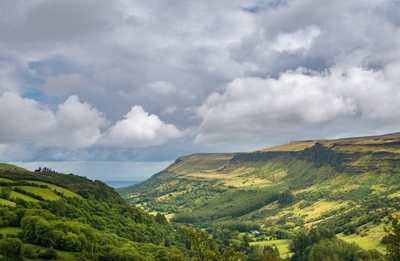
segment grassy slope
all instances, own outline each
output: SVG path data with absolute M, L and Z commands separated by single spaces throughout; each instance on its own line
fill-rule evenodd
M 142 183 L 119 190 L 124 197 L 132 202 L 154 210 L 160 207 L 169 213 L 192 212 L 201 216 L 206 213 L 219 211 L 236 207 L 231 203 L 240 201 L 238 190 L 254 190 L 258 191 L 271 190 L 283 191 L 289 188 L 298 200 L 293 206 L 281 207 L 275 203 L 267 205 L 236 218 L 244 221 L 257 222 L 263 225 L 267 221 L 276 226 L 276 222 L 283 218 L 302 220 L 306 226 L 322 224 L 330 219 L 339 218 L 350 211 L 355 211 L 369 195 L 388 196 L 398 196 L 400 165 L 400 133 L 380 136 L 351 138 L 335 140 L 318 140 L 293 142 L 245 154 L 238 158 L 233 154 L 195 154 L 182 157 L 165 170 Z M 362 236 L 340 236 L 344 239 L 350 241 L 354 240 L 366 248 L 376 248 L 382 252 L 382 245 L 378 244 L 381 237 L 385 234 L 381 225 L 368 222 L 369 230 Z M 206 201 L 201 201 L 201 191 L 209 187 L 213 188 Z M 363 218 L 359 216 L 350 222 L 356 223 Z M 158 200 L 149 203 L 154 197 Z M 294 221 L 288 225 L 296 226 Z
M 17 200 L 15 199 L 20 198 L 26 201 L 31 202 L 36 202 L 40 201 L 31 197 L 14 191 L 12 191 L 10 197 L 11 200 Z
M 0 170 L 14 170 L 23 171 L 27 171 L 27 170 L 21 167 L 19 167 L 15 165 L 3 163 L 0 163 Z
M 18 186 L 27 191 L 43 197 L 46 200 L 56 200 L 60 198 L 51 191 L 47 189 L 25 186 Z M 37 181 L 28 181 L 30 182 L 42 185 L 45 185 L 60 192 L 62 192 L 67 196 L 76 196 L 82 198 L 81 196 L 71 191 L 59 187 L 49 183 Z M 0 234 L 3 234 L 3 239 L 0 239 L 0 243 L 4 241 L 7 234 L 11 234 L 16 235 L 21 231 L 21 227 L 4 227 L 0 229 Z M 11 200 L 15 200 L 16 198 L 20 198 L 26 201 L 31 202 L 38 202 L 39 200 L 33 198 L 23 194 L 13 191 L 12 190 L 10 197 Z M 59 260 L 76 260 L 74 253 L 63 251 L 58 250 Z M 10 171 L 26 171 L 25 169 L 15 166 L 7 164 L 0 163 L 0 169 Z M 12 206 L 12 207 L 16 206 L 16 203 L 12 201 L 3 199 L 0 198 L 0 205 Z M 34 247 L 35 251 L 40 251 L 44 252 L 47 248 L 37 245 L 25 243 L 25 247 L 28 246 Z M 0 182 L 13 182 L 13 180 L 5 178 L 0 178 Z M 34 260 L 44 260 L 39 258 L 38 258 Z M 31 260 L 26 258 L 25 258 L 27 260 Z
M 20 188 L 26 191 L 42 197 L 45 200 L 59 200 L 61 197 L 55 194 L 50 189 L 33 187 L 29 186 L 17 186 Z
M 131 237 L 128 231 L 135 230 L 132 235 L 142 235 L 146 232 L 146 241 L 153 242 L 154 233 L 164 233 L 160 240 L 168 235 L 165 228 L 154 221 L 154 217 L 134 207 L 129 206 L 114 189 L 99 181 L 93 181 L 86 178 L 71 174 L 67 175 L 58 173 L 34 173 L 21 168 L 15 168 L 7 164 L 0 164 L 0 181 L 2 186 L 11 188 L 11 192 L 8 200 L 0 198 L 0 208 L 2 216 L 9 211 L 20 211 L 28 207 L 27 212 L 38 207 L 38 213 L 47 212 L 43 217 L 48 219 L 51 211 L 60 220 L 84 227 L 95 224 L 91 229 L 99 234 L 90 240 L 96 240 L 97 249 L 104 244 L 118 248 L 127 247 L 129 243 L 142 254 L 150 256 L 155 251 L 164 247 L 148 243 L 148 244 Z M 74 252 L 68 252 L 57 249 L 59 260 L 77 260 L 77 256 L 83 256 L 88 253 Z M 0 227 L 0 233 L 4 236 L 0 243 L 4 241 L 7 234 L 15 235 L 21 231 L 21 227 Z M 24 246 L 32 246 L 36 250 L 43 252 L 48 248 L 39 245 L 30 244 L 25 242 Z M 65 204 L 51 205 L 52 201 L 60 200 Z M 108 241 L 104 243 L 99 236 L 104 234 Z M 13 190 L 18 188 L 24 190 L 25 194 Z M 82 242 L 86 244 L 93 243 L 84 238 Z M 81 233 L 80 228 L 76 228 L 73 233 Z M 152 253 L 147 253 L 150 248 L 154 249 Z M 26 201 L 24 205 L 19 199 Z M 41 196 L 44 201 L 38 200 Z M 40 257 L 35 260 L 44 260 Z M 85 228 L 85 233 L 90 231 Z M 47 207 L 56 206 L 52 209 Z
M 251 241 L 250 245 L 254 245 L 269 246 L 277 246 L 277 247 L 279 250 L 281 258 L 286 258 L 289 254 L 290 256 L 289 248 L 290 240 L 266 240 L 268 241 L 252 242 Z
M 15 206 L 16 204 L 17 203 L 4 199 L 0 198 L 0 205 L 11 206 Z
M 44 185 L 48 186 L 51 190 L 54 190 L 58 192 L 62 193 L 67 197 L 76 197 L 82 199 L 82 196 L 67 189 L 51 184 L 44 182 L 38 181 L 34 181 L 28 180 L 26 181 L 31 182 L 40 185 Z

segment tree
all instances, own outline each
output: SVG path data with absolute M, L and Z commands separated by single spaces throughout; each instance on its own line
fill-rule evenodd
M 294 253 L 294 255 L 302 256 L 306 255 L 306 251 L 307 247 L 311 245 L 310 238 L 304 232 L 300 232 L 297 236 L 295 236 L 290 244 L 290 251 Z
M 288 190 L 287 190 L 283 192 L 279 195 L 278 202 L 281 206 L 287 205 L 292 203 L 294 200 L 295 199 L 292 193 Z
M 300 231 L 298 234 L 294 236 L 290 245 L 290 251 L 294 253 L 291 259 L 293 261 L 299 261 L 308 260 L 309 256 L 310 250 L 322 240 L 326 239 L 330 239 L 334 240 L 336 238 L 334 233 L 330 230 L 325 228 L 312 228 L 307 234 L 303 231 Z M 318 252 L 317 254 L 319 254 L 319 250 Z
M 368 261 L 372 260 L 372 258 L 371 254 L 367 251 L 363 249 L 361 249 L 357 251 L 357 254 L 360 259 L 364 261 Z
M 13 211 L 7 211 L 4 215 L 3 219 L 8 221 L 10 226 L 17 227 L 20 225 L 20 221 L 18 215 Z
M 17 238 L 7 238 L 0 246 L 0 254 L 4 257 L 0 260 L 5 260 L 16 261 L 23 260 L 22 253 L 22 248 L 23 244 L 21 240 Z
M 352 243 L 348 243 L 342 240 L 338 239 L 322 239 L 319 243 L 312 245 L 307 260 L 310 261 L 339 261 L 343 260 L 350 261 L 359 261 L 360 259 L 358 253 L 360 249 L 356 244 Z
M 194 253 L 193 261 L 245 261 L 248 259 L 243 252 L 237 252 L 230 246 L 226 247 L 222 255 L 217 249 L 212 250 L 212 245 L 215 243 L 211 236 L 207 232 L 203 231 L 196 231 L 193 227 L 186 228 L 188 227 L 182 227 L 182 230 L 186 231 L 188 235 L 188 241 L 190 242 L 191 248 Z
M 0 193 L 0 197 L 4 199 L 9 199 L 9 198 L 11 194 L 11 188 L 9 187 L 2 187 Z
M 271 246 L 264 246 L 264 248 L 259 245 L 258 245 L 253 248 L 253 259 L 256 261 L 278 261 L 282 260 L 280 257 L 279 251 L 275 245 L 275 249 Z
M 385 231 L 388 232 L 388 244 L 386 248 L 388 261 L 398 261 L 400 256 L 400 225 L 399 218 L 397 217 L 389 216 L 388 218 L 391 223 L 391 228 L 389 229 L 386 228 Z
M 357 232 L 356 226 L 353 224 L 348 224 L 345 229 L 343 233 L 346 235 L 350 235 L 353 234 Z
M 157 223 L 158 221 L 158 223 L 163 225 L 168 224 L 168 222 L 166 218 L 163 214 L 159 213 L 157 213 L 155 219 Z
M 57 251 L 52 248 L 47 249 L 45 252 L 39 254 L 39 257 L 45 259 L 50 260 L 54 260 L 58 259 L 58 255 Z

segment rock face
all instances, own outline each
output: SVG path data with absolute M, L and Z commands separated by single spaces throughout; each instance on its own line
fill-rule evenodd
M 369 171 L 373 171 L 378 173 L 387 172 L 392 172 L 400 169 L 400 140 L 399 134 L 384 135 L 392 138 L 371 139 L 369 143 L 367 138 L 360 138 L 326 141 L 316 141 L 314 145 L 301 151 L 262 151 L 250 153 L 240 153 L 235 155 L 230 162 L 230 164 L 239 165 L 248 162 L 265 162 L 280 157 L 294 157 L 300 160 L 311 162 L 317 167 L 328 165 L 334 168 L 339 172 L 345 172 L 349 174 L 360 174 Z M 363 161 L 363 164 L 357 164 L 358 161 Z

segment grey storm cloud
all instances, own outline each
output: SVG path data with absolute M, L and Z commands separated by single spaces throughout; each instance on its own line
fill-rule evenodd
M 139 1 L 115 0 L 57 1 L 43 0 L 21 1 L 0 1 L 0 122 L 0 156 L 13 160 L 35 160 L 33 153 L 16 153 L 25 147 L 54 159 L 75 160 L 79 158 L 94 160 L 143 159 L 154 161 L 161 160 L 160 151 L 164 149 L 171 160 L 179 154 L 212 150 L 249 150 L 290 140 L 318 137 L 324 138 L 398 131 L 400 116 L 397 109 L 400 62 L 400 21 L 398 0 L 371 1 L 320 1 L 316 0 L 260 1 Z

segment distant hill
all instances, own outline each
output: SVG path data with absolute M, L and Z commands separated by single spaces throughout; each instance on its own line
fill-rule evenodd
M 293 231 L 302 227 L 309 227 L 322 224 L 334 230 L 336 234 L 346 240 L 354 240 L 371 248 L 375 248 L 382 251 L 384 247 L 380 242 L 384 233 L 384 227 L 388 215 L 400 211 L 400 207 L 397 203 L 400 196 L 400 132 L 386 135 L 327 140 L 296 141 L 274 147 L 247 153 L 196 154 L 180 157 L 172 165 L 143 182 L 132 186 L 118 189 L 120 194 L 131 203 L 138 204 L 150 211 L 162 211 L 171 215 L 174 222 L 196 224 L 204 227 L 217 225 L 228 227 L 258 225 L 260 229 L 265 229 L 274 238 L 288 238 Z
M 0 164 L 0 252 L 10 254 L 10 251 L 2 251 L 1 248 L 6 248 L 2 244 L 22 242 L 24 246 L 22 255 L 29 260 L 35 259 L 40 260 L 52 259 L 69 260 L 157 260 L 161 256 L 169 256 L 173 260 L 184 260 L 187 251 L 183 241 L 176 240 L 178 233 L 162 214 L 151 215 L 139 208 L 128 203 L 112 188 L 97 180 L 93 181 L 73 174 L 64 174 L 49 172 L 33 172 L 8 164 Z M 14 257 L 7 256 L 8 260 L 21 260 Z M 9 238 L 19 238 L 13 241 Z

